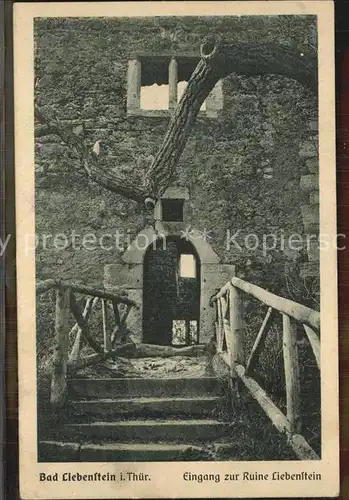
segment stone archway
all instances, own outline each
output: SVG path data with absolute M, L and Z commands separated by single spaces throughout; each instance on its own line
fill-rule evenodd
M 155 245 L 150 245 L 144 257 L 143 272 L 143 342 L 161 345 L 186 346 L 199 343 L 200 339 L 199 333 L 200 315 L 200 286 L 201 264 L 195 248 L 192 243 L 182 238 L 171 237 L 158 239 Z
M 144 260 L 149 246 L 154 245 L 159 237 L 172 238 L 183 238 L 183 226 L 177 225 L 171 229 L 169 224 L 166 228 L 162 227 L 160 232 L 151 227 L 144 228 L 136 237 L 123 255 L 120 263 L 106 265 L 104 269 L 104 284 L 107 289 L 119 286 L 123 286 L 128 290 L 130 298 L 136 300 L 141 307 L 137 310 L 132 308 L 128 321 L 131 332 L 131 338 L 138 343 L 143 341 L 143 302 Z M 230 264 L 221 264 L 218 256 L 212 247 L 199 232 L 192 229 L 190 233 L 189 240 L 193 246 L 200 262 L 200 299 L 199 303 L 200 327 L 200 343 L 207 343 L 213 335 L 214 319 L 214 309 L 209 305 L 211 295 L 235 274 L 235 266 Z

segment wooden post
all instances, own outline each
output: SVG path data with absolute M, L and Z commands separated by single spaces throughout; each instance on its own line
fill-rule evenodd
M 222 315 L 223 320 L 226 319 L 227 315 L 228 303 L 227 296 L 225 295 L 220 298 L 221 303 L 221 307 Z
M 251 353 L 246 365 L 245 374 L 248 376 L 253 370 L 260 354 L 264 346 L 265 341 L 273 320 L 275 316 L 275 310 L 269 307 L 266 315 L 264 319 L 261 327 L 259 331 L 255 342 L 251 351 Z
M 314 332 L 315 331 L 306 325 L 303 325 L 314 354 L 318 368 L 320 369 L 320 343 L 318 335 Z
M 221 299 L 220 297 L 217 301 L 218 319 L 217 340 L 217 353 L 221 353 L 223 349 L 223 331 L 224 327 L 223 320 L 222 306 Z
M 178 93 L 178 65 L 176 60 L 173 56 L 169 64 L 169 73 L 168 77 L 169 83 L 169 109 L 175 109 L 177 105 Z
M 74 343 L 70 353 L 69 360 L 76 360 L 80 357 L 80 353 L 82 341 L 82 333 L 81 329 L 77 323 L 76 323 L 70 333 L 70 336 L 76 332 L 76 335 Z M 87 322 L 95 306 L 99 299 L 99 297 L 89 297 L 86 302 L 84 311 L 83 313 L 83 317 L 85 320 Z
M 221 298 L 222 322 L 222 352 L 227 352 L 228 348 L 228 337 L 231 336 L 230 333 L 230 327 L 229 320 L 230 322 L 229 313 L 229 297 L 228 293 L 224 294 Z
M 115 325 L 116 326 L 120 325 L 120 315 L 118 307 L 118 303 L 116 301 L 112 301 L 113 309 L 114 313 L 114 317 Z
M 111 336 L 111 346 L 113 347 L 117 341 L 121 341 L 125 340 L 124 336 L 126 331 L 126 321 L 129 313 L 132 308 L 132 304 L 127 304 L 126 307 L 120 315 L 117 305 L 118 304 L 114 304 L 114 308 L 115 326 Z
M 113 348 L 117 340 L 120 340 L 121 335 L 120 332 L 121 322 L 120 315 L 118 307 L 118 303 L 116 301 L 112 301 L 113 308 L 114 314 L 114 321 L 115 323 L 113 331 L 110 338 L 111 338 L 111 347 Z
M 63 408 L 66 402 L 67 392 L 67 383 L 66 379 L 68 354 L 68 343 L 69 335 L 68 324 L 69 312 L 70 292 L 70 288 L 58 288 L 56 294 L 56 305 L 55 328 L 55 343 L 53 357 L 53 362 L 50 403 L 56 408 Z
M 130 305 L 128 304 L 122 314 L 120 319 L 120 323 L 124 326 L 126 325 L 126 321 L 130 311 L 132 309 L 132 305 Z
M 284 365 L 286 386 L 287 416 L 291 432 L 299 433 L 301 429 L 300 410 L 300 392 L 299 369 L 298 361 L 297 338 L 297 325 L 295 321 L 287 315 L 283 313 L 283 347 Z
M 231 393 L 231 406 L 233 412 L 239 405 L 240 394 L 239 379 L 236 370 L 237 364 L 243 364 L 244 360 L 244 329 L 243 308 L 242 295 L 241 291 L 230 285 L 228 286 L 229 294 L 229 341 L 227 342 L 228 352 L 228 361 L 230 369 L 230 378 L 229 382 Z
M 186 344 L 189 345 L 190 345 L 190 321 L 189 319 L 185 319 L 185 328 Z
M 243 300 L 241 291 L 231 285 L 229 288 L 230 320 L 231 341 L 230 344 L 231 348 L 230 357 L 230 364 L 232 372 L 231 374 L 234 379 L 236 377 L 235 368 L 236 364 L 243 364 L 244 360 L 244 330 L 243 307 Z
M 236 288 L 254 297 L 268 306 L 290 316 L 299 322 L 311 327 L 316 332 L 320 332 L 320 313 L 317 311 L 288 299 L 283 298 L 265 290 L 262 288 L 236 277 L 231 278 L 231 284 Z
M 109 351 L 111 346 L 110 343 L 110 339 L 108 335 L 107 322 L 107 301 L 104 299 L 102 299 L 102 315 L 103 331 L 104 347 L 104 351 L 107 352 Z
M 99 353 L 105 352 L 98 342 L 95 341 L 90 332 L 87 321 L 84 319 L 82 314 L 79 308 L 73 293 L 72 291 L 69 295 L 70 303 L 70 307 L 73 314 L 81 330 L 82 334 L 89 344 L 95 351 Z
M 236 369 L 237 373 L 252 396 L 257 402 L 279 432 L 285 435 L 286 434 L 288 438 L 288 443 L 293 449 L 297 457 L 301 460 L 319 460 L 319 458 L 315 452 L 307 442 L 304 437 L 299 434 L 289 434 L 289 424 L 287 418 L 268 396 L 262 387 L 252 378 L 245 375 L 244 366 L 238 365 Z
M 218 342 L 219 334 L 219 326 L 218 307 L 218 300 L 215 300 L 212 304 L 215 310 L 214 330 L 215 335 L 214 336 L 216 351 L 217 351 Z

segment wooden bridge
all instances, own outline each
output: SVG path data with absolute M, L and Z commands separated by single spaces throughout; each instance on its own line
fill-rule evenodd
M 297 339 L 297 328 L 302 325 L 313 352 L 317 365 L 320 370 L 320 345 L 319 341 L 320 313 L 300 304 L 273 294 L 255 285 L 234 277 L 212 298 L 212 305 L 216 310 L 214 353 L 227 368 L 228 375 L 224 381 L 217 376 L 186 378 L 76 378 L 77 372 L 109 358 L 147 356 L 151 350 L 146 344 L 135 345 L 127 340 L 126 325 L 128 314 L 132 307 L 138 308 L 137 303 L 129 298 L 126 291 L 112 292 L 52 279 L 37 283 L 37 293 L 42 294 L 56 288 L 55 337 L 52 365 L 52 376 L 50 400 L 53 413 L 63 410 L 66 414 L 59 429 L 60 439 L 41 439 L 39 446 L 39 461 L 92 461 L 181 460 L 188 459 L 188 450 L 196 450 L 202 459 L 202 450 L 225 448 L 233 438 L 227 419 L 214 417 L 216 411 L 223 403 L 224 387 L 228 384 L 228 395 L 234 409 L 239 405 L 239 386 L 244 386 L 280 433 L 284 435 L 296 458 L 303 460 L 317 460 L 318 456 L 302 435 L 301 392 Z M 283 354 L 286 390 L 287 413 L 283 413 L 256 381 L 257 361 L 262 351 L 272 323 L 281 313 L 283 328 Z M 269 307 L 257 335 L 251 352 L 245 357 L 243 297 L 246 293 Z M 208 352 L 208 345 L 182 348 L 159 347 L 158 355 L 188 355 Z M 101 301 L 103 345 L 96 340 L 96 335 L 89 323 L 90 316 L 98 301 Z M 82 357 L 81 348 L 83 338 L 96 353 Z M 108 308 L 113 310 L 113 326 L 112 330 L 106 319 Z M 86 296 L 84 310 L 79 306 L 76 294 Z M 68 321 L 71 312 L 77 323 L 70 330 Z M 73 338 L 70 350 L 68 342 Z

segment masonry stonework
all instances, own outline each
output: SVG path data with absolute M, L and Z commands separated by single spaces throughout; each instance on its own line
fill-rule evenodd
M 199 115 L 180 161 L 177 185 L 187 189 L 191 197 L 186 203 L 186 225 L 204 236 L 217 257 L 217 265 L 211 262 L 202 262 L 202 323 L 212 324 L 212 314 L 209 310 L 208 299 L 214 288 L 221 286 L 234 270 L 246 278 L 279 292 L 284 291 L 283 272 L 285 264 L 307 267 L 307 262 L 319 263 L 314 253 L 275 248 L 265 253 L 260 246 L 252 250 L 245 242 L 248 235 L 255 234 L 261 243 L 264 234 L 301 234 L 318 232 L 318 176 L 316 98 L 297 82 L 272 75 L 248 78 L 233 73 L 217 87 L 218 104 L 211 115 Z M 61 121 L 78 128 L 83 122 L 86 142 L 92 146 L 96 140 L 102 139 L 103 154 L 110 167 L 125 174 L 137 171 L 140 177 L 160 146 L 169 122 L 169 110 L 156 117 L 127 112 L 140 107 L 138 99 L 141 82 L 136 55 L 145 52 L 154 56 L 190 54 L 198 56 L 201 39 L 217 28 L 227 40 L 249 41 L 254 29 L 263 40 L 302 47 L 316 43 L 315 20 L 307 15 L 290 24 L 286 16 L 268 18 L 199 18 L 195 20 L 182 18 L 96 19 L 40 19 L 35 25 L 36 59 L 36 99 L 40 106 L 53 108 Z M 107 249 L 98 244 L 89 250 L 69 247 L 59 252 L 54 248 L 37 246 L 37 276 L 42 279 L 55 276 L 108 286 L 124 286 L 131 290 L 132 298 L 142 299 L 142 262 L 124 261 L 125 251 L 132 251 L 132 242 L 141 231 L 154 231 L 156 222 L 135 203 L 107 191 L 87 180 L 73 154 L 54 136 L 43 136 L 36 139 L 36 224 L 39 237 L 46 232 L 70 235 L 73 229 L 79 234 L 93 233 L 98 243 L 101 237 L 108 242 Z M 132 321 L 136 340 L 140 336 L 141 311 Z M 48 225 L 45 214 L 54 208 L 57 218 Z

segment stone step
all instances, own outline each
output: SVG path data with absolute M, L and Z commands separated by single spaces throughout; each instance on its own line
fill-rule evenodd
M 69 424 L 65 425 L 64 430 L 65 434 L 71 438 L 79 440 L 92 439 L 111 440 L 115 442 L 125 442 L 134 441 L 143 443 L 148 442 L 152 443 L 161 441 L 168 442 L 182 442 L 213 441 L 219 437 L 223 436 L 228 428 L 228 424 L 220 421 L 208 419 L 193 419 L 177 420 L 137 420 L 96 422 Z
M 209 456 L 203 447 L 185 444 L 163 443 L 106 443 L 102 444 L 89 444 L 81 446 L 80 453 L 80 460 L 88 462 L 101 461 L 148 461 L 175 461 L 193 460 L 194 457 L 203 459 Z
M 193 415 L 211 415 L 213 411 L 217 408 L 222 398 L 215 396 L 200 396 L 198 397 L 178 397 L 156 398 L 148 398 L 102 399 L 75 401 L 68 402 L 74 416 L 85 417 L 98 416 L 117 418 L 118 415 L 161 416 L 182 415 L 190 416 Z
M 202 378 L 125 378 L 101 379 L 83 378 L 72 379 L 68 381 L 68 385 L 70 396 L 77 399 L 81 397 L 98 398 L 147 397 L 194 396 L 206 396 L 204 395 L 218 396 L 222 394 L 222 382 L 217 377 L 204 377 Z
M 79 461 L 80 444 L 75 442 L 69 442 L 50 440 L 43 440 L 39 441 L 38 448 L 38 458 L 39 462 L 72 462 Z
M 208 460 L 212 459 L 212 452 L 202 446 L 196 444 L 180 443 L 91 443 L 81 445 L 77 443 L 50 441 L 41 441 L 39 444 L 39 457 L 40 461 L 58 462 L 62 461 L 97 462 L 114 462 L 121 461 L 125 462 L 144 461 L 181 461 Z

